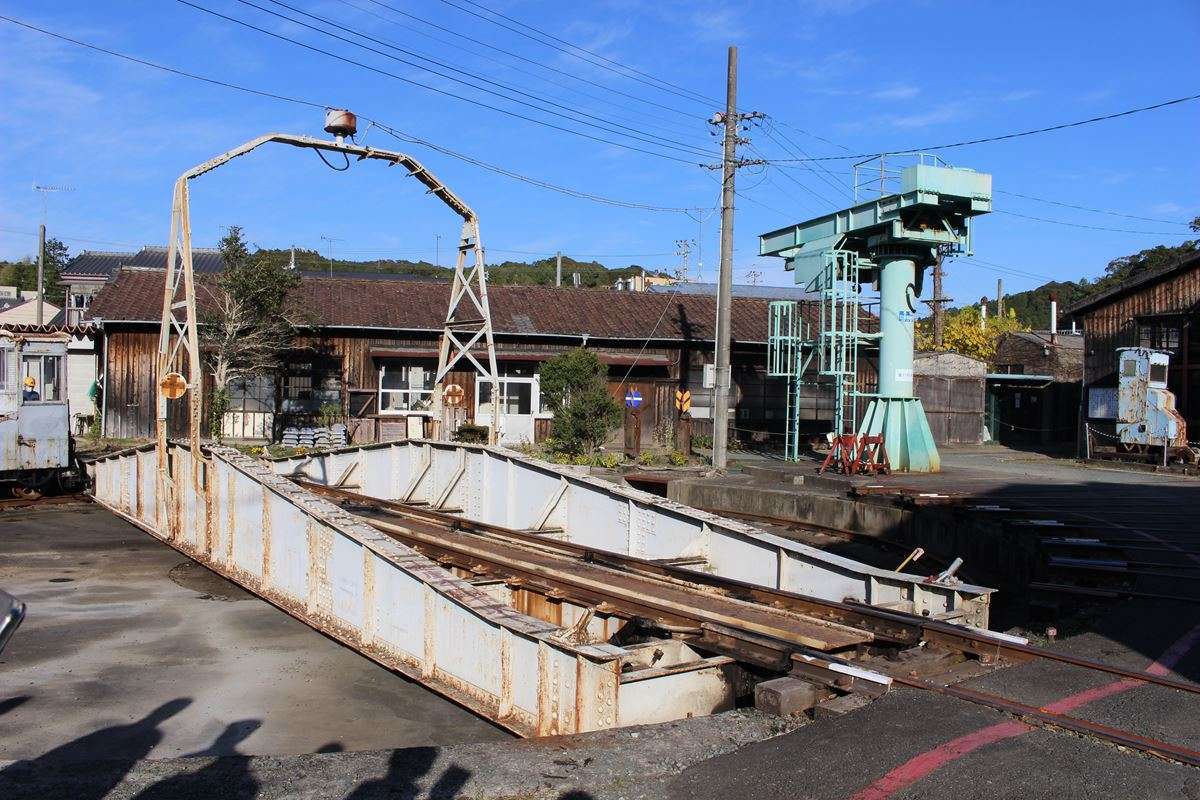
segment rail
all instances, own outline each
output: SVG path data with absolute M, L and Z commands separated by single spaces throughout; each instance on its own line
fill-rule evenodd
M 922 576 L 872 567 L 762 530 L 755 527 L 584 474 L 546 464 L 501 448 L 419 440 L 409 440 L 340 449 L 320 454 L 275 459 L 276 472 L 337 488 L 347 488 L 376 499 L 422 504 L 433 510 L 455 508 L 463 519 L 518 530 L 551 532 L 554 539 L 647 559 L 700 559 L 714 576 L 836 601 L 848 599 L 881 607 L 898 608 L 935 619 L 955 620 L 983 628 L 987 626 L 992 589 L 964 583 L 935 583 Z

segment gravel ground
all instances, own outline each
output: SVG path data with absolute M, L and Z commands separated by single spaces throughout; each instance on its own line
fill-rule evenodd
M 566 800 L 639 798 L 691 766 L 798 728 L 805 720 L 770 717 L 749 709 L 666 724 L 554 738 L 380 751 L 321 753 L 297 756 L 260 756 L 61 763 L 49 757 L 29 762 L 0 762 L 0 796 L 8 800 L 127 800 L 214 798 L 272 800 L 367 800 L 373 798 L 471 798 L 477 800 Z

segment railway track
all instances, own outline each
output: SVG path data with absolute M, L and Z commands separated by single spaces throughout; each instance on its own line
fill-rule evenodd
M 1080 658 L 1034 646 L 1017 637 L 974 629 L 895 610 L 822 599 L 711 576 L 696 559 L 654 561 L 557 540 L 553 530 L 524 531 L 465 520 L 452 511 L 387 501 L 298 479 L 303 488 L 336 501 L 368 523 L 443 564 L 483 581 L 494 580 L 529 588 L 669 633 L 696 647 L 726 655 L 755 668 L 790 672 L 839 693 L 858 692 L 877 696 L 894 684 L 946 695 L 1007 713 L 1036 724 L 1061 728 L 1181 763 L 1200 766 L 1200 751 L 1030 705 L 998 695 L 954 684 L 963 674 L 954 668 L 972 663 L 996 665 L 1044 661 L 1193 695 L 1200 694 L 1199 684 Z
M 44 496 L 36 498 L 25 498 L 17 497 L 0 499 L 0 512 L 25 508 L 67 504 L 86 502 L 90 502 L 90 498 L 86 494 L 80 493 L 65 495 Z

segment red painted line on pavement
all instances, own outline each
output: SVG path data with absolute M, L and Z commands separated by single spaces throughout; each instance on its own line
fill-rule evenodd
M 941 744 L 915 757 L 895 768 L 852 796 L 851 800 L 885 800 L 945 765 L 982 747 L 1034 730 L 1031 726 L 1015 721 L 1008 721 L 989 726 Z M 1104 698 L 1145 684 L 1137 679 L 1124 679 L 1070 695 L 1043 707 L 1047 712 L 1064 713 Z M 1160 676 L 1167 674 L 1200 639 L 1200 625 L 1197 625 L 1178 639 L 1155 661 L 1145 671 L 1149 674 Z

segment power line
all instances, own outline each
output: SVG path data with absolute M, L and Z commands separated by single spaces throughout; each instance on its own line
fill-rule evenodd
M 957 259 L 989 270 L 1026 279 L 1056 282 L 1061 279 L 1046 275 L 1016 268 L 981 259 L 975 256 L 962 256 Z
M 50 237 L 63 241 L 72 242 L 79 242 L 87 244 L 99 244 L 109 246 L 136 248 L 140 248 L 141 245 L 127 243 L 68 236 L 62 235 L 54 235 Z M 4 227 L 0 227 L 0 232 L 37 238 L 39 233 Z
M 1200 99 L 1200 93 L 1096 117 L 1023 131 L 945 144 L 898 150 L 848 155 L 785 159 L 777 159 L 775 163 L 785 163 L 865 159 L 891 155 L 907 155 L 1001 141 L 1083 126 L 1168 107 Z
M 995 193 L 1082 211 L 1144 221 L 1185 226 L 1190 224 L 1187 222 L 1141 216 L 1115 211 L 1093 208 L 1087 206 L 1060 201 L 999 189 L 993 189 Z M 853 152 L 850 148 L 840 143 L 816 135 L 800 129 L 787 123 L 771 118 L 773 124 L 789 128 L 841 149 L 847 152 Z M 822 168 L 829 176 L 834 177 L 838 174 L 848 175 L 852 173 L 835 173 L 827 169 Z M 808 157 L 809 154 L 801 149 L 801 153 Z M 771 136 L 769 130 L 766 135 Z M 816 166 L 821 167 L 819 162 Z
M 779 130 L 772 131 L 770 127 L 764 127 L 765 135 L 790 154 L 810 158 L 810 154 Z M 853 192 L 845 185 L 836 181 L 834 174 L 819 162 L 815 164 L 817 170 L 805 164 L 814 175 L 836 191 L 853 199 Z M 838 208 L 842 203 L 826 200 Z
M 614 127 L 640 134 L 640 130 L 608 119 L 577 110 L 569 106 L 524 91 L 520 88 L 501 82 L 492 80 L 486 77 L 457 67 L 444 61 L 401 47 L 394 42 L 369 36 L 356 29 L 341 25 L 330 19 L 304 11 L 279 0 L 267 0 L 275 5 L 283 7 L 307 17 L 359 37 L 388 47 L 399 52 L 437 65 L 451 71 L 518 94 L 566 111 L 572 114 L 577 114 Z M 237 0 L 244 5 L 248 5 L 272 15 L 295 23 L 310 29 L 377 53 L 374 49 L 318 29 L 278 13 L 265 9 L 247 0 Z M 642 139 L 651 143 L 668 142 L 705 155 L 709 154 L 704 148 L 664 137 L 655 137 L 656 141 Z M 387 57 L 432 73 L 479 89 L 473 85 L 419 65 L 381 53 Z M 641 138 L 639 135 L 631 138 Z
M 1188 236 L 1192 234 L 1186 232 L 1148 231 L 1115 228 L 1075 223 L 1026 215 L 1004 210 L 993 210 L 997 213 L 1028 220 L 1083 229 L 1131 234 L 1166 236 Z
M 488 247 L 487 251 L 513 254 L 543 256 L 548 257 L 555 256 L 558 252 L 562 252 L 564 256 L 575 258 L 626 258 L 649 257 L 666 257 L 676 255 L 672 252 L 648 253 L 571 253 L 567 251 L 544 252 L 538 251 L 517 250 Z
M 606 85 L 524 56 L 470 36 L 460 31 L 440 25 L 379 0 L 364 0 L 374 5 L 438 30 L 489 49 L 523 62 L 597 88 L 627 99 L 639 102 L 690 118 L 694 118 L 694 113 L 685 111 L 615 89 Z M 357 8 L 346 0 L 336 0 L 337 2 Z M 402 23 L 384 19 L 392 24 L 402 26 Z M 420 33 L 415 29 L 404 25 L 408 29 Z M 360 8 L 361 13 L 370 13 Z M 419 34 L 432 38 L 429 34 Z M 446 44 L 445 40 L 436 40 Z M 378 15 L 371 14 L 381 19 Z
M 396 130 L 377 120 L 371 120 L 376 126 L 400 140 L 420 145 L 473 165 L 526 183 L 581 199 L 587 200 L 601 204 L 640 210 L 684 213 L 695 209 L 686 207 L 668 207 L 614 199 L 555 184 L 536 178 L 531 177 L 450 149 L 421 138 Z
M 1185 222 L 1140 216 L 1119 212 L 1094 208 L 1008 191 L 996 189 L 994 193 L 1006 195 L 1072 209 L 1130 219 L 1167 224 L 1186 226 L 1190 223 Z
M 558 185 L 522 174 L 401 132 L 385 125 L 382 121 L 362 118 L 401 139 L 433 149 L 443 154 L 519 181 L 577 198 L 608 205 L 640 210 L 685 213 L 695 209 L 687 207 L 669 207 L 633 202 L 610 198 Z M 257 89 L 189 72 L 105 48 L 33 25 L 1 14 L 1 20 L 62 41 L 116 58 L 177 76 L 260 97 L 325 110 L 330 105 Z
M 376 38 L 339 24 L 326 18 L 303 11 L 278 0 L 267 0 L 274 4 L 366 40 L 377 43 L 396 51 L 437 65 L 446 70 L 527 98 L 523 100 L 421 64 L 364 44 L 259 5 L 249 0 L 236 0 L 241 4 L 301 27 L 470 88 L 553 116 L 666 149 L 707 157 L 711 155 L 709 151 L 697 146 L 657 136 L 644 136 L 637 129 L 546 99 L 507 84 L 493 80 L 402 48 L 389 41 Z M 558 108 L 563 111 L 556 111 L 538 103 Z M 586 117 L 596 122 L 577 118 Z
M 578 59 L 615 73 L 621 76 L 647 85 L 659 91 L 663 91 L 707 106 L 720 105 L 720 101 L 704 97 L 690 90 L 663 80 L 584 48 L 471 0 L 462 0 L 474 8 L 505 20 L 521 27 L 516 28 L 485 16 L 481 16 L 469 8 L 464 8 L 451 0 L 439 0 L 444 4 L 494 25 Z M 524 31 L 533 31 L 545 39 L 540 39 Z
M 475 107 L 488 109 L 515 118 L 590 140 L 680 163 L 692 165 L 693 161 L 663 153 L 653 151 L 565 127 L 493 105 L 399 75 L 265 29 L 244 21 L 198 5 L 187 0 L 175 0 L 180 3 L 202 12 L 313 52 L 319 53 L 339 61 L 442 95 L 468 103 Z

